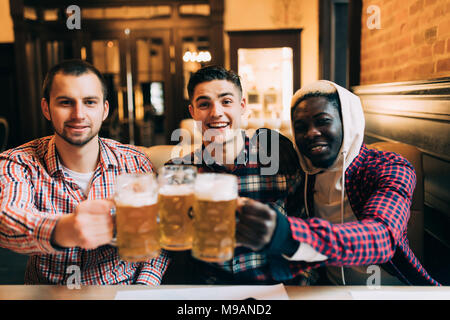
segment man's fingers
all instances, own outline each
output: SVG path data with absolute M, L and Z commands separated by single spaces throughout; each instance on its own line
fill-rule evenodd
M 246 225 L 248 224 L 239 223 L 236 228 L 236 238 L 237 242 L 256 251 L 259 250 L 267 244 L 270 240 L 272 232 L 270 232 L 271 228 L 266 225 L 261 225 L 257 227 L 253 224 Z
M 108 244 L 111 240 L 113 235 L 112 230 L 106 229 L 102 230 L 94 229 L 93 228 L 89 230 L 84 230 L 84 231 L 80 236 L 80 247 L 84 248 L 85 249 L 94 249 L 102 245 Z
M 254 238 L 259 236 L 260 234 L 264 232 L 264 228 L 260 227 L 256 228 L 254 226 L 239 222 L 236 227 L 236 234 L 243 234 L 247 236 L 248 237 L 252 237 Z
M 237 231 L 236 234 L 236 238 L 237 246 L 243 246 L 249 248 L 254 251 L 257 251 L 264 247 L 265 243 L 257 238 L 258 237 L 252 237 L 247 234 Z
M 102 199 L 100 200 L 90 200 L 84 201 L 79 204 L 76 209 L 77 213 L 102 214 L 109 214 L 111 209 L 114 207 L 114 202 L 110 200 Z
M 273 222 L 269 220 L 265 220 L 258 217 L 248 216 L 241 216 L 236 226 L 236 230 L 240 230 L 242 232 L 247 232 L 251 234 L 263 234 L 269 232 L 272 228 Z
M 239 219 L 243 216 L 253 216 L 265 219 L 270 219 L 273 214 L 271 208 L 264 204 L 255 200 L 247 198 L 239 198 L 238 201 L 238 205 L 237 210 L 239 214 Z

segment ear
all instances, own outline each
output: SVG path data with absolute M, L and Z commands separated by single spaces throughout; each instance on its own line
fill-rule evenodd
M 241 101 L 240 105 L 241 103 L 241 115 L 245 113 L 244 112 L 246 111 L 246 106 L 247 106 L 246 102 L 246 98 L 244 97 L 242 97 Z
M 51 121 L 51 117 L 50 115 L 49 106 L 47 100 L 44 98 L 42 98 L 41 101 L 41 109 L 44 116 L 48 121 Z
M 189 104 L 189 112 L 192 118 L 195 119 L 194 114 L 195 114 L 194 111 L 194 106 L 193 108 L 192 104 Z
M 104 104 L 104 108 L 103 121 L 106 119 L 109 114 L 109 104 L 108 100 L 105 100 Z

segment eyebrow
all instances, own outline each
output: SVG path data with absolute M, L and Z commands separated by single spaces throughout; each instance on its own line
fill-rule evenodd
M 325 115 L 332 116 L 330 113 L 326 112 L 321 112 L 317 114 L 312 117 L 316 118 L 320 116 Z
M 69 100 L 73 100 L 73 98 L 72 97 L 64 96 L 59 96 L 54 99 L 59 100 L 65 99 Z M 93 99 L 100 100 L 100 97 L 96 96 L 86 96 L 88 97 L 83 97 L 83 99 Z
M 233 96 L 235 95 L 231 92 L 225 92 L 218 95 L 219 98 L 226 96 Z M 198 96 L 195 100 L 196 102 L 202 99 L 209 100 L 210 100 L 212 99 L 208 96 Z
M 323 115 L 332 116 L 332 115 L 326 112 L 321 112 L 312 116 L 314 117 L 312 118 L 317 118 Z M 304 120 L 302 119 L 294 119 L 293 123 L 294 121 L 294 123 L 298 122 L 302 122 Z

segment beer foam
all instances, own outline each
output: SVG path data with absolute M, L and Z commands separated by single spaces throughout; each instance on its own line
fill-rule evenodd
M 235 199 L 238 197 L 237 186 L 237 180 L 236 176 L 230 175 L 225 175 L 210 173 L 198 174 L 197 177 L 194 188 L 196 198 L 201 200 L 218 201 L 226 201 Z
M 116 193 L 114 197 L 116 204 L 125 206 L 138 207 L 156 204 L 158 199 L 158 187 L 154 175 L 148 173 L 146 174 L 132 173 L 130 174 L 122 174 L 117 177 L 117 184 Z
M 138 207 L 156 204 L 158 200 L 157 198 L 157 194 L 155 193 L 126 193 L 124 192 L 119 195 L 116 195 L 114 199 L 117 205 L 127 206 L 134 207 Z
M 159 193 L 166 196 L 178 196 L 191 194 L 195 191 L 193 191 L 193 185 L 182 184 L 180 185 L 164 185 L 164 186 L 160 188 Z

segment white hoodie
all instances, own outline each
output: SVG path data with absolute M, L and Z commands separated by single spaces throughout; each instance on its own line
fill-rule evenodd
M 337 158 L 333 164 L 326 170 L 314 167 L 310 160 L 299 153 L 300 164 L 305 172 L 305 208 L 309 216 L 306 200 L 308 175 L 316 174 L 314 200 L 314 216 L 328 221 L 334 224 L 349 222 L 357 220 L 348 201 L 345 190 L 345 179 L 342 179 L 347 168 L 357 156 L 363 143 L 365 122 L 363 110 L 359 97 L 342 87 L 332 82 L 324 80 L 320 80 L 303 87 L 297 91 L 292 98 L 291 107 L 297 106 L 299 98 L 309 93 L 315 92 L 332 93 L 337 91 L 340 99 L 343 134 L 343 141 Z M 345 269 L 345 277 L 343 276 L 344 270 L 337 267 L 327 266 L 329 280 L 336 284 L 344 284 L 365 285 L 368 277 L 366 266 L 352 266 Z M 327 257 L 316 251 L 306 243 L 301 243 L 298 250 L 289 260 L 301 260 L 311 262 L 327 260 Z M 385 280 L 390 276 L 382 271 L 382 275 Z

